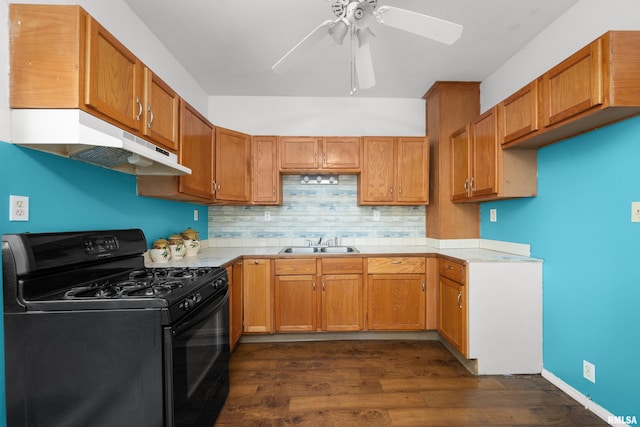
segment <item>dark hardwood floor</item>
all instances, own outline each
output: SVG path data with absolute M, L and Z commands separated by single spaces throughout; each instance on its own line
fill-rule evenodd
M 230 393 L 216 426 L 463 426 L 606 426 L 606 423 L 540 376 L 536 375 L 502 376 L 472 376 L 439 341 L 327 341 L 288 343 L 241 343 L 233 353 L 230 365 Z

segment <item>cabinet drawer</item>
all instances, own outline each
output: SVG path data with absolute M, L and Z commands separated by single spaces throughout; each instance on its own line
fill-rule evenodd
M 275 275 L 286 275 L 309 274 L 316 274 L 316 259 L 276 259 L 275 262 Z
M 368 258 L 368 274 L 389 273 L 426 273 L 426 265 L 425 258 L 415 257 L 391 257 L 387 258 Z
M 464 265 L 453 262 L 446 260 L 441 259 L 439 262 L 439 274 L 461 284 L 465 284 L 465 269 Z
M 322 259 L 321 274 L 345 274 L 362 273 L 363 267 L 361 258 L 332 258 L 330 259 Z

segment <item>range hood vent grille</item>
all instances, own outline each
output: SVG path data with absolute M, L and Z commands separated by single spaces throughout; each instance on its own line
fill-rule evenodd
M 111 168 L 125 164 L 127 164 L 131 153 L 118 148 L 108 147 L 94 147 L 89 149 L 74 153 L 70 155 L 70 158 L 83 161 L 104 167 Z

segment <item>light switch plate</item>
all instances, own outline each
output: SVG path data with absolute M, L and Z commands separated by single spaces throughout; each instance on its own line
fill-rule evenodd
M 497 222 L 497 209 L 493 208 L 494 209 L 490 209 L 490 222 Z
M 10 206 L 9 221 L 29 221 L 29 197 L 23 196 L 10 195 Z

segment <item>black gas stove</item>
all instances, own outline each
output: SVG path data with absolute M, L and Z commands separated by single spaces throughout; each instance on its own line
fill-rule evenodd
M 9 278 L 9 284 L 16 292 L 5 299 L 5 310 L 10 312 L 144 308 L 166 308 L 164 323 L 169 324 L 177 321 L 202 302 L 215 295 L 227 291 L 228 285 L 225 269 L 218 267 L 165 267 L 145 268 L 143 254 L 146 249 L 146 241 L 141 230 L 113 230 L 107 231 L 73 233 L 52 233 L 5 235 L 4 239 L 11 250 L 6 256 L 15 258 L 15 276 Z M 13 293 L 11 289 L 5 288 L 5 292 Z
M 29 233 L 2 235 L 2 261 L 5 337 L 5 365 L 8 426 L 85 426 L 212 427 L 228 393 L 229 328 L 228 279 L 224 268 L 211 266 L 146 268 L 143 255 L 147 248 L 145 236 L 139 229 L 51 233 Z

